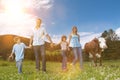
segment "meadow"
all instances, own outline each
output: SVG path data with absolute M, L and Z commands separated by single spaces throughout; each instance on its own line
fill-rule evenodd
M 92 67 L 90 66 L 90 62 L 84 62 L 84 69 L 82 72 L 79 68 L 79 66 L 77 63 L 76 68 L 77 69 L 73 69 L 71 65 L 70 67 L 70 63 L 68 63 L 68 71 L 64 72 L 61 69 L 61 63 L 59 62 L 47 62 L 47 71 L 48 72 L 44 73 L 40 71 L 41 72 L 36 72 L 35 67 L 35 62 L 33 61 L 24 61 L 23 64 L 23 74 L 19 74 L 17 73 L 17 69 L 15 65 L 15 62 L 2 61 L 1 59 L 0 64 L 0 80 L 120 80 L 120 60 L 109 61 L 105 61 L 103 62 L 103 66 L 101 67 Z

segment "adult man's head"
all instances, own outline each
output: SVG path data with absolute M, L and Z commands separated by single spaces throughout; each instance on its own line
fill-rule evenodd
M 37 18 L 36 21 L 36 28 L 39 28 L 41 26 L 42 20 L 39 18 Z

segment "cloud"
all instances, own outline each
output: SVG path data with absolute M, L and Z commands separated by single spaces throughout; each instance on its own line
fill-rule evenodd
M 48 9 L 52 7 L 53 6 L 53 2 L 55 1 L 51 0 L 26 0 L 27 5 L 25 6 L 27 7 L 31 7 L 37 9 L 42 9 L 40 8 Z
M 0 29 L 1 27 L 0 31 L 0 35 L 8 34 L 21 35 L 19 36 L 29 37 L 32 29 L 35 25 L 35 19 L 40 15 L 36 15 L 28 13 L 23 13 L 21 16 L 21 17 L 16 14 L 17 15 L 13 15 L 11 16 L 6 14 L 5 12 L 5 8 L 4 8 L 7 3 L 5 2 L 8 1 L 9 3 L 9 0 L 0 0 Z M 43 14 L 47 16 L 49 14 L 46 14 L 48 9 L 50 9 L 53 5 L 54 1 L 52 0 L 15 0 L 17 4 L 17 2 L 23 3 L 21 5 L 26 9 L 30 9 L 34 10 L 34 9 L 39 11 L 46 10 L 46 13 Z M 53 22 L 52 24 L 54 24 Z M 46 25 L 45 23 L 44 25 Z
M 120 27 L 115 30 L 116 34 L 120 37 Z
M 32 29 L 35 25 L 35 18 L 28 14 L 24 14 L 24 18 L 23 16 L 20 21 L 20 18 L 18 21 L 14 21 L 13 19 L 8 18 L 8 16 L 6 14 L 2 13 L 0 13 L 0 29 L 1 27 L 0 31 L 0 35 L 11 34 L 18 35 L 26 37 L 28 37 Z
M 41 8 L 48 9 L 52 7 L 54 2 L 54 0 L 11 0 L 13 1 L 11 2 L 16 2 L 17 4 L 17 2 L 21 3 L 23 7 L 30 8 L 40 9 Z M 2 5 L 6 5 L 5 4 L 10 2 L 12 1 L 7 0 L 0 0 L 0 4 Z
M 83 49 L 85 44 L 86 43 L 90 41 L 95 38 L 97 38 L 101 36 L 101 33 L 88 32 L 84 32 L 89 35 L 86 35 L 82 36 L 80 40 L 82 47 Z
M 82 36 L 87 36 L 92 34 L 94 32 L 79 32 L 79 34 L 82 38 Z

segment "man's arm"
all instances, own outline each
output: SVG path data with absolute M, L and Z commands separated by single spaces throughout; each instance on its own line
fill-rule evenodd
M 50 42 L 51 43 L 50 46 L 53 47 L 54 45 L 50 36 L 47 34 L 46 36 L 47 38 Z
M 51 37 L 47 34 L 46 36 L 47 38 L 50 42 L 51 43 L 53 43 Z
M 31 36 L 30 39 L 29 47 L 32 46 L 33 38 L 33 36 Z
M 27 49 L 32 47 L 32 45 L 31 45 L 27 46 L 24 47 Z

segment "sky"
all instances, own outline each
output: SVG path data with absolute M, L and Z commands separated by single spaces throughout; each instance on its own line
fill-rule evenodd
M 71 32 L 72 26 L 77 26 L 78 28 L 79 33 L 81 37 L 81 44 L 83 45 L 87 42 L 91 40 L 95 37 L 99 37 L 103 31 L 110 29 L 111 29 L 115 30 L 118 35 L 120 34 L 120 4 L 119 6 L 120 0 L 11 0 L 11 3 L 10 0 L 0 0 L 0 33 L 1 35 L 6 34 L 14 34 L 23 36 L 27 37 L 30 36 L 31 29 L 35 26 L 35 19 L 37 18 L 41 18 L 43 23 L 43 24 L 52 38 L 53 41 L 57 43 L 58 42 L 60 41 L 60 38 L 63 34 L 68 36 Z

